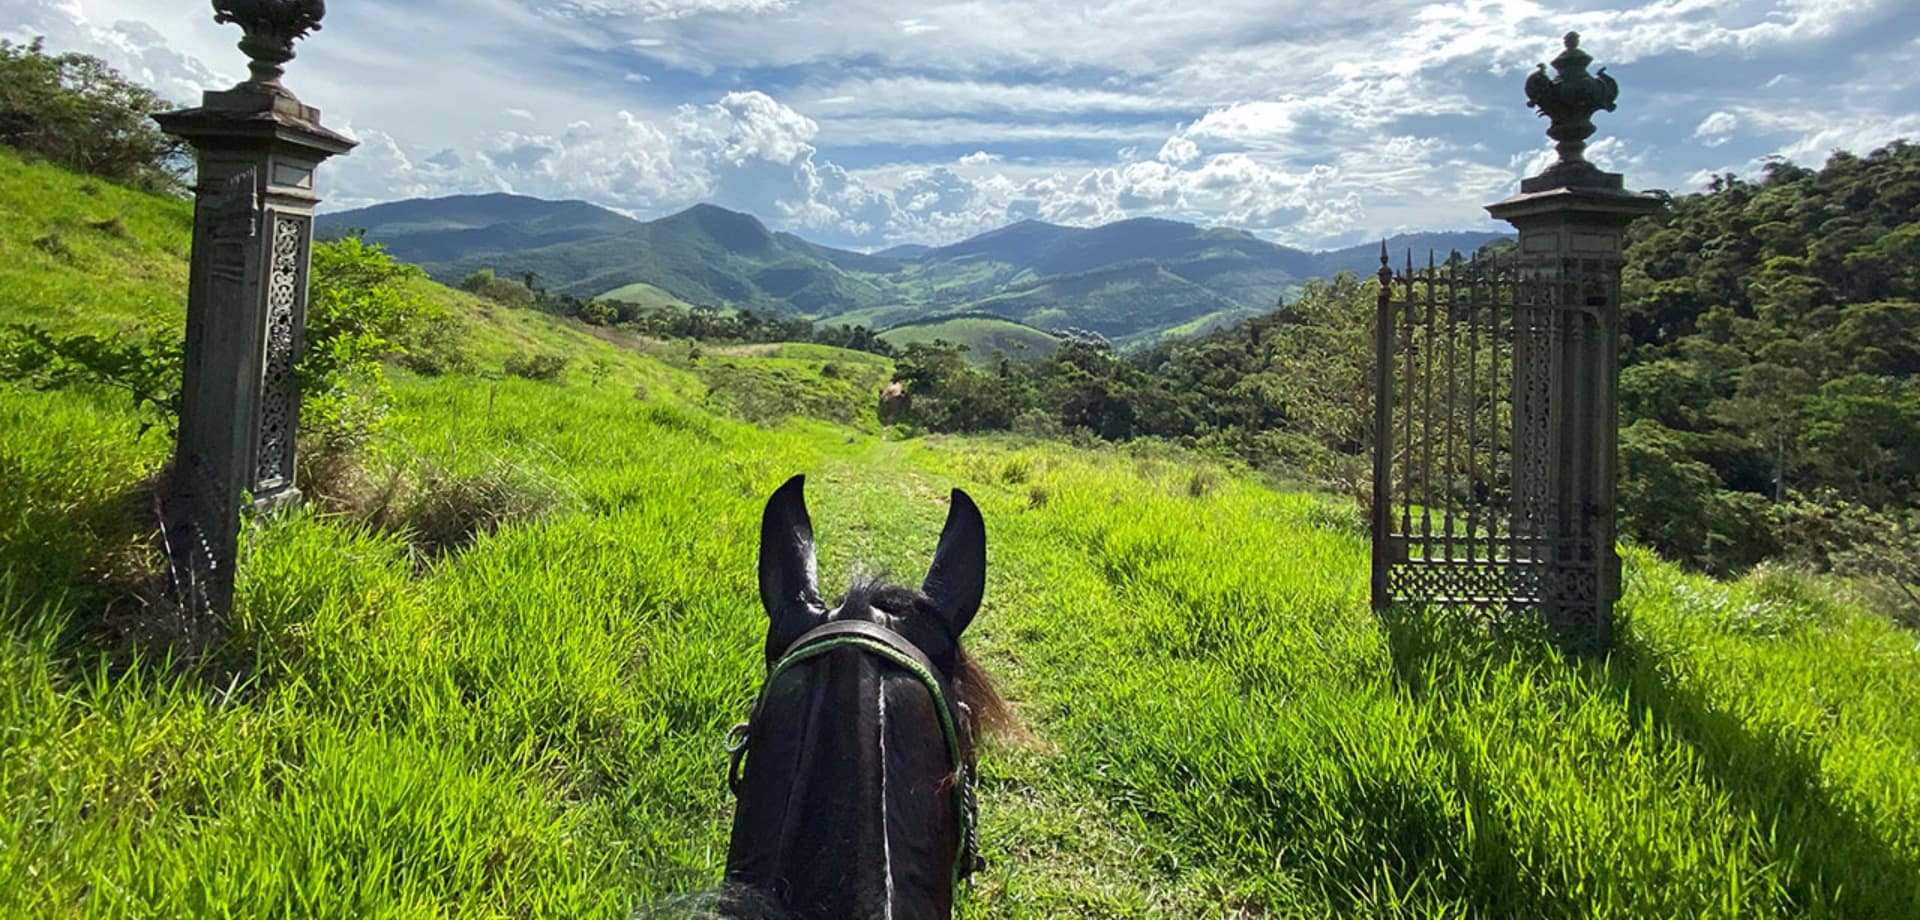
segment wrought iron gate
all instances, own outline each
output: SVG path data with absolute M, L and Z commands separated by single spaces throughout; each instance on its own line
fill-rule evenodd
M 1537 609 L 1563 636 L 1605 645 L 1618 578 L 1611 511 L 1614 441 L 1612 337 L 1610 276 L 1519 269 L 1490 260 L 1452 258 L 1394 272 L 1382 247 L 1376 330 L 1372 596 L 1376 609 L 1404 603 L 1499 620 Z

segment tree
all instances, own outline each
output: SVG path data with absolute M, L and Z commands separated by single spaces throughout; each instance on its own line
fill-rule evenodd
M 1812 376 L 1802 369 L 1762 362 L 1750 366 L 1742 376 L 1735 396 L 1715 404 L 1715 414 L 1734 428 L 1748 433 L 1753 439 L 1767 446 L 1773 457 L 1773 502 L 1785 500 L 1790 458 L 1798 453 L 1801 408 L 1815 386 Z
M 173 107 L 150 90 L 131 82 L 100 59 L 77 53 L 47 55 L 39 38 L 24 46 L 0 39 L 0 142 L 110 181 L 154 191 L 181 192 L 190 165 L 180 142 L 160 131 L 150 116 Z
M 535 294 L 527 287 L 515 281 L 498 277 L 492 268 L 483 268 L 469 275 L 460 282 L 459 287 L 463 290 L 507 306 L 518 307 L 532 306 Z

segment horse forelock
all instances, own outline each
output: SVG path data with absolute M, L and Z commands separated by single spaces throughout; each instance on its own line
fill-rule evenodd
M 1018 724 L 1009 706 L 997 690 L 989 673 L 967 650 L 959 637 L 954 637 L 955 653 L 951 670 L 946 676 L 958 708 L 957 717 L 968 723 L 961 739 L 968 759 L 972 758 L 977 739 L 989 735 L 998 736 L 1019 734 Z M 879 577 L 863 576 L 855 579 L 837 606 L 841 609 L 861 610 L 870 608 L 897 617 L 918 615 L 937 620 L 938 615 L 931 599 L 921 591 L 888 582 Z

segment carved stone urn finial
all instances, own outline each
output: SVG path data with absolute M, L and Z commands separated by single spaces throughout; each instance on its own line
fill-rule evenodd
M 1564 37 L 1565 50 L 1551 62 L 1557 74 L 1549 78 L 1544 63 L 1526 79 L 1525 88 L 1529 107 L 1537 109 L 1540 116 L 1550 118 L 1547 135 L 1555 141 L 1559 159 L 1548 172 L 1598 172 L 1584 157 L 1586 141 L 1596 130 L 1591 118 L 1596 111 L 1615 111 L 1618 85 L 1603 66 L 1596 74 L 1588 74 L 1587 68 L 1594 58 L 1579 48 L 1579 33 L 1569 32 Z
M 251 79 L 243 84 L 291 96 L 280 84 L 284 64 L 294 58 L 293 42 L 311 32 L 318 31 L 325 12 L 325 0 L 213 0 L 216 23 L 238 23 L 246 34 L 238 46 L 250 59 Z

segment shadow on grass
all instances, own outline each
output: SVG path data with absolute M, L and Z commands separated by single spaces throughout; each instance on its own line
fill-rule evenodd
M 1780 864 L 1780 882 L 1795 912 L 1851 917 L 1920 917 L 1920 861 L 1890 845 L 1867 819 L 1841 801 L 1823 774 L 1818 740 L 1798 741 L 1762 727 L 1746 724 L 1696 693 L 1674 687 L 1664 677 L 1664 662 L 1657 653 L 1625 637 L 1606 670 L 1607 692 L 1627 698 L 1637 720 L 1647 717 L 1698 753 L 1705 780 L 1727 795 L 1731 803 L 1772 834 L 1771 857 Z
M 17 490 L 0 507 L 0 637 L 45 647 L 59 667 L 70 675 L 92 674 L 103 666 L 114 675 L 140 664 L 158 665 L 173 673 L 200 673 L 209 680 L 231 683 L 235 667 L 217 655 L 225 624 L 206 614 L 195 615 L 175 597 L 160 531 L 158 492 L 165 475 L 161 472 L 77 498 L 58 500 L 41 491 Z
M 1755 856 L 1756 868 L 1774 873 L 1790 913 L 1850 917 L 1920 917 L 1920 861 L 1889 844 L 1865 818 L 1837 799 L 1824 778 L 1814 743 L 1793 741 L 1719 710 L 1698 693 L 1675 687 L 1666 677 L 1668 662 L 1627 635 L 1606 659 L 1572 656 L 1558 650 L 1542 635 L 1496 634 L 1470 623 L 1398 608 L 1382 615 L 1396 676 L 1414 702 L 1428 704 L 1456 682 L 1475 679 L 1483 666 L 1522 662 L 1552 665 L 1556 679 L 1576 681 L 1586 693 L 1626 700 L 1635 724 L 1652 723 L 1663 736 L 1687 745 L 1697 753 L 1701 779 L 1726 795 L 1731 807 L 1749 818 L 1772 843 Z M 1490 791 L 1468 766 L 1469 758 L 1455 755 L 1461 794 L 1472 811 L 1476 829 L 1494 845 L 1476 845 L 1470 896 L 1488 910 L 1528 913 L 1527 906 L 1504 899 L 1529 892 L 1511 859 L 1498 871 L 1514 875 L 1508 882 L 1484 876 L 1484 857 L 1500 861 L 1499 848 L 1522 846 L 1499 821 L 1500 810 Z M 1436 743 L 1452 747 L 1444 730 L 1433 734 Z
M 1516 831 L 1507 820 L 1507 808 L 1486 776 L 1471 768 L 1472 757 L 1455 743 L 1444 719 L 1428 736 L 1429 742 L 1439 747 L 1453 766 L 1452 780 L 1471 821 L 1473 837 L 1466 864 L 1459 868 L 1456 897 L 1474 906 L 1474 916 L 1576 916 L 1583 913 L 1581 903 L 1556 895 L 1555 886 L 1543 882 L 1520 854 L 1545 851 L 1546 847 Z M 1527 653 L 1542 654 L 1550 648 L 1543 641 L 1524 642 L 1511 635 L 1499 636 L 1481 624 L 1454 617 L 1428 617 L 1407 608 L 1395 608 L 1379 615 L 1386 632 L 1396 679 L 1414 702 L 1430 709 L 1442 708 L 1437 699 L 1450 696 L 1451 684 L 1479 673 L 1480 665 L 1512 660 Z M 1478 649 L 1482 652 L 1468 660 L 1462 657 L 1463 650 Z

